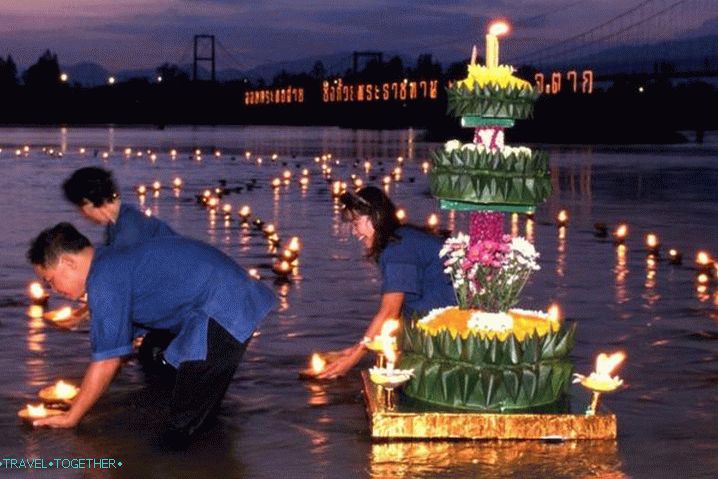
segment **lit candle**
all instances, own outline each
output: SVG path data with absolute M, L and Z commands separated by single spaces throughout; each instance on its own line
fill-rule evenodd
M 439 223 L 439 221 L 438 216 L 434 213 L 433 213 L 428 216 L 427 221 L 427 225 L 431 230 L 436 229 Z
M 238 212 L 238 214 L 245 222 L 251 214 L 251 208 L 247 205 L 243 205 Z
M 711 257 L 707 252 L 703 251 L 699 251 L 696 256 L 695 262 L 699 270 L 704 271 L 710 269 L 713 263 L 713 259 Z
M 568 214 L 566 210 L 560 210 L 557 216 L 557 225 L 560 227 L 565 227 L 568 221 Z
M 46 318 L 54 322 L 60 322 L 68 320 L 72 315 L 72 309 L 69 305 L 54 311 L 50 311 L 46 313 Z
M 400 223 L 404 223 L 406 221 L 407 215 L 404 209 L 400 209 L 396 210 L 396 216 Z
M 289 250 L 295 252 L 299 252 L 301 248 L 301 243 L 298 237 L 297 236 L 293 236 L 290 240 L 288 247 Z
M 144 185 L 139 185 L 136 190 L 138 195 L 145 195 L 146 193 L 146 186 Z
M 394 366 L 397 356 L 393 346 L 392 341 L 386 340 L 383 345 L 383 353 L 386 359 L 386 368 L 388 375 L 394 370 Z
M 547 312 L 549 321 L 555 322 L 559 322 L 561 317 L 561 313 L 559 305 L 554 303 L 554 304 L 550 305 Z
M 182 179 L 178 177 L 177 177 L 173 180 L 173 184 L 175 189 L 179 189 L 182 187 L 183 183 Z
M 615 242 L 619 244 L 625 243 L 624 242 L 628 233 L 628 228 L 626 224 L 620 224 L 616 229 L 614 233 Z
M 656 234 L 651 233 L 646 236 L 646 246 L 650 254 L 656 254 L 660 246 L 660 243 Z
M 498 36 L 508 33 L 509 27 L 507 23 L 503 21 L 498 21 L 493 23 L 489 26 L 489 30 L 486 36 L 486 67 L 491 68 L 496 68 L 499 64 L 499 51 Z
M 47 416 L 47 411 L 44 405 L 45 404 L 41 404 L 36 406 L 31 404 L 27 404 L 26 408 L 27 414 L 30 418 L 43 418 Z
M 161 188 L 161 183 L 158 181 L 154 181 L 153 183 L 153 187 L 154 191 L 159 191 Z
M 43 306 L 47 303 L 49 295 L 46 293 L 39 282 L 31 282 L 28 288 L 28 293 L 30 297 L 32 305 L 36 305 Z
M 318 353 L 314 353 L 311 358 L 311 366 L 312 372 L 316 375 L 320 374 L 324 369 L 326 365 L 326 361 Z
M 669 250 L 669 260 L 670 264 L 677 265 L 683 264 L 682 263 L 682 253 L 681 253 L 677 250 L 673 248 Z

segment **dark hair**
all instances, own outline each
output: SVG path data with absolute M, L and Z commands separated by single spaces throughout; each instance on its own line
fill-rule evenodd
M 63 183 L 62 187 L 67 200 L 79 207 L 88 201 L 95 207 L 101 206 L 118 198 L 119 194 L 117 186 L 110 171 L 101 168 L 93 167 L 86 167 L 77 170 L 67 179 Z
M 27 252 L 26 256 L 31 264 L 43 267 L 54 265 L 63 253 L 76 253 L 91 245 L 90 241 L 83 235 L 71 224 L 66 222 L 62 222 L 50 228 L 43 230 L 31 243 L 30 247 Z
M 351 221 L 357 216 L 365 215 L 369 217 L 375 231 L 373 242 L 367 253 L 367 257 L 378 262 L 379 256 L 391 241 L 397 240 L 401 237 L 395 233 L 397 229 L 402 226 L 397 217 L 395 205 L 381 189 L 374 186 L 367 186 L 356 192 L 346 191 L 340 198 L 343 208 L 343 217 L 345 221 Z

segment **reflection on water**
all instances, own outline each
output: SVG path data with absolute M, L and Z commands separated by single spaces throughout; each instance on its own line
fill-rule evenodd
M 411 220 L 420 224 L 432 213 L 453 233 L 467 229 L 467 213 L 440 210 L 429 194 L 426 176 L 430 145 L 418 140 L 416 131 L 371 132 L 321 128 L 170 128 L 161 131 L 137 128 L 81 129 L 69 127 L 61 129 L 0 129 L 0 189 L 3 195 L 3 227 L 0 278 L 0 366 L 3 370 L 0 447 L 6 456 L 119 457 L 128 465 L 121 472 L 102 475 L 93 470 L 67 477 L 374 477 L 718 477 L 718 432 L 714 429 L 718 327 L 718 294 L 714 269 L 702 281 L 693 267 L 647 256 L 639 238 L 650 231 L 692 259 L 697 249 L 715 253 L 718 172 L 714 150 L 665 147 L 650 152 L 645 149 L 556 148 L 551 153 L 553 196 L 531 216 L 507 215 L 505 229 L 513 235 L 525 234 L 541 254 L 542 268 L 527 286 L 519 307 L 542 310 L 552 300 L 560 300 L 563 315 L 579 323 L 573 355 L 577 371 L 590 371 L 596 352 L 622 349 L 629 355 L 621 374 L 627 386 L 603 399 L 603 407 L 618 415 L 619 442 L 571 442 L 556 444 L 531 442 L 371 443 L 358 374 L 325 384 L 296 380 L 312 351 L 335 351 L 356 343 L 378 306 L 380 281 L 376 266 L 364 259 L 361 246 L 342 219 L 333 181 L 381 184 Z M 59 377 L 80 380 L 89 356 L 88 332 L 48 328 L 37 313 L 29 314 L 25 290 L 33 274 L 23 259 L 28 240 L 44 227 L 59 221 L 72 221 L 95 242 L 101 240 L 102 229 L 86 222 L 62 198 L 59 183 L 76 168 L 92 164 L 113 169 L 126 202 L 148 209 L 180 232 L 210 242 L 257 274 L 278 293 L 280 305 L 249 346 L 216 425 L 184 455 L 171 455 L 156 447 L 168 391 L 148 386 L 138 366 L 131 360 L 77 431 L 34 431 L 17 425 L 16 411 L 35 396 L 38 389 Z M 293 235 L 303 244 L 299 262 L 283 281 L 271 269 Z M 227 190 L 218 205 L 231 204 L 231 218 L 200 205 L 194 196 L 221 186 Z M 626 221 L 635 234 L 620 245 L 594 235 L 594 223 L 603 223 L 611 230 Z M 583 411 L 590 395 L 574 386 L 571 400 L 574 411 Z M 254 223 L 257 219 L 275 225 L 280 242 L 271 242 Z M 562 208 L 572 213 L 569 225 L 558 229 L 553 220 Z M 155 180 L 168 186 L 180 176 L 183 188 L 150 189 Z M 270 183 L 287 171 L 292 179 L 274 189 Z M 237 213 L 246 204 L 252 215 L 242 224 Z M 138 196 L 135 187 L 147 184 L 148 193 Z M 32 147 L 16 156 L 14 151 L 26 144 Z M 50 309 L 59 306 L 58 297 L 50 298 Z

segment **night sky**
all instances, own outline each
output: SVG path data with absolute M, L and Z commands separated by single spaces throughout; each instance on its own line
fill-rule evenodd
M 220 43 L 217 53 L 218 68 L 248 69 L 258 65 L 357 50 L 376 50 L 415 57 L 422 53 L 432 53 L 443 62 L 468 57 L 471 44 L 476 43 L 483 49 L 483 37 L 489 18 L 508 17 L 514 28 L 511 37 L 502 41 L 502 54 L 508 58 L 583 32 L 622 13 L 641 2 L 634 0 L 367 0 L 292 0 L 270 1 L 246 0 L 1 0 L 0 9 L 0 56 L 11 54 L 21 69 L 30 66 L 48 47 L 57 54 L 62 66 L 90 60 L 112 70 L 155 67 L 164 62 L 189 64 L 192 58 L 192 38 L 194 34 L 214 34 Z M 700 14 L 686 20 L 679 30 L 667 27 L 660 32 L 665 37 L 718 32 L 717 12 L 706 12 L 704 7 Z M 716 0 L 690 0 L 695 3 L 718 4 Z

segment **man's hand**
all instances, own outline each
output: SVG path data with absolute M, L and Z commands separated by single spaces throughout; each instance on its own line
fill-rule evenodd
M 77 420 L 68 413 L 64 413 L 59 415 L 51 416 L 45 418 L 35 419 L 32 423 L 34 427 L 66 428 L 72 428 L 76 426 L 79 422 L 79 417 Z

